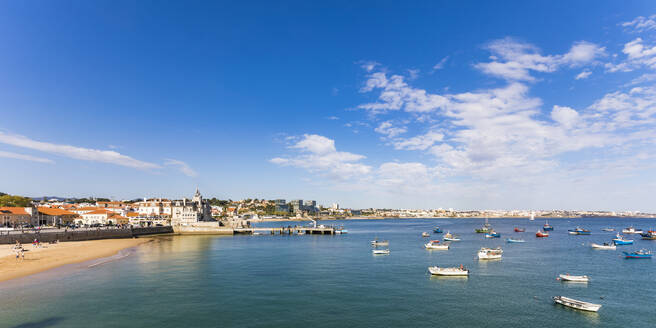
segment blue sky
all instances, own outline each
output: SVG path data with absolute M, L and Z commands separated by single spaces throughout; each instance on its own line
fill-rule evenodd
M 218 2 L 74 1 L 44 2 L 4 1 L 0 9 L 0 191 L 23 195 L 96 196 L 117 198 L 191 196 L 197 185 L 206 196 L 224 198 L 301 198 L 353 207 L 596 209 L 656 211 L 652 196 L 656 190 L 656 131 L 656 4 L 649 1 L 615 2 L 412 2 Z

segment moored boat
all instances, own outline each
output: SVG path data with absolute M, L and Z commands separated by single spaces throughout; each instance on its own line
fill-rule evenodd
M 481 228 L 475 229 L 475 232 L 478 233 L 488 233 L 491 229 L 491 227 L 489 223 L 488 224 L 488 219 L 486 216 L 485 221 L 485 223 Z
M 634 243 L 634 242 L 635 241 L 626 239 L 626 238 L 618 233 L 616 236 L 616 238 L 612 239 L 612 240 L 615 245 L 630 245 Z
M 642 239 L 647 240 L 656 240 L 656 231 L 649 231 L 646 233 L 642 233 L 641 235 Z
M 609 228 L 603 228 L 602 231 L 611 232 L 615 231 L 615 229 L 613 228 L 607 227 Z
M 448 250 L 449 248 L 449 243 L 442 243 L 441 245 L 439 240 L 432 240 L 430 241 L 424 245 L 426 249 L 435 250 Z
M 385 240 L 380 240 L 374 239 L 376 240 L 371 241 L 371 245 L 374 246 L 389 246 L 389 241 Z
M 522 239 L 516 239 L 508 238 L 506 239 L 507 243 L 523 243 L 526 241 Z
M 571 275 L 568 273 L 564 274 L 560 274 L 558 278 L 562 281 L 573 282 L 585 282 L 585 283 L 589 282 L 589 277 L 586 275 L 579 276 L 573 275 Z
M 515 227 L 514 230 L 516 232 L 525 232 L 525 228 L 521 228 Z
M 422 232 L 422 237 L 430 237 L 430 234 L 427 232 Z
M 468 276 L 469 272 L 470 271 L 461 265 L 459 266 L 461 267 L 453 267 L 443 268 L 436 266 L 430 267 L 428 268 L 429 272 L 433 275 L 444 276 Z
M 549 237 L 549 233 L 545 231 L 537 231 L 536 233 L 536 237 L 542 238 L 540 237 Z
M 433 230 L 434 233 L 441 233 L 444 231 L 439 227 L 435 227 Z
M 610 250 L 616 250 L 616 246 L 613 244 L 605 243 L 601 244 L 591 243 L 591 247 L 595 249 Z
M 627 259 L 649 259 L 653 256 L 652 255 L 651 251 L 644 249 L 640 249 L 642 250 L 631 252 L 623 252 L 623 253 Z
M 568 233 L 574 235 L 590 235 L 592 231 L 578 227 L 576 227 L 576 228 L 572 230 L 568 230 Z
M 637 229 L 632 226 L 627 228 L 626 228 L 622 230 L 622 233 L 627 234 L 640 234 L 644 232 L 640 229 Z
M 460 241 L 461 239 L 457 236 L 450 233 L 450 231 L 446 234 L 444 235 L 443 240 L 446 241 Z
M 493 230 L 492 230 L 485 234 L 485 238 L 500 238 L 501 236 L 501 234 Z
M 552 298 L 555 303 L 560 304 L 572 308 L 585 311 L 596 312 L 602 307 L 602 305 L 581 301 L 566 297 L 562 296 L 556 296 Z
M 549 225 L 548 221 L 545 221 L 545 224 L 543 226 L 543 230 L 546 231 L 552 231 L 554 230 L 553 226 Z
M 488 248 L 481 248 L 478 253 L 477 255 L 480 260 L 501 259 L 502 257 L 503 250 L 499 247 L 498 247 L 494 249 Z
M 375 249 L 371 252 L 375 255 L 388 255 L 390 254 L 390 250 L 388 249 Z

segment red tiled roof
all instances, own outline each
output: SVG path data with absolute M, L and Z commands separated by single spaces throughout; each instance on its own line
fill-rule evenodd
M 0 214 L 8 214 L 25 215 L 29 215 L 25 210 L 25 208 L 21 207 L 0 207 Z

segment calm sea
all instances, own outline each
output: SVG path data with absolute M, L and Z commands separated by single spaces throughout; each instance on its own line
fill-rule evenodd
M 656 228 L 656 219 L 550 219 L 555 229 L 549 238 L 537 239 L 534 234 L 545 221 L 540 219 L 530 222 L 526 219 L 491 219 L 490 224 L 503 235 L 501 239 L 490 240 L 472 231 L 484 222 L 480 219 L 403 219 L 387 220 L 340 221 L 350 234 L 331 236 L 187 236 L 159 237 L 157 241 L 129 251 L 128 256 L 91 267 L 89 263 L 74 265 L 0 284 L 0 327 L 374 327 L 652 327 L 656 326 L 656 260 L 625 260 L 620 251 L 646 248 L 656 251 L 656 241 L 637 240 L 634 246 L 619 246 L 617 251 L 591 250 L 590 242 L 610 242 L 614 233 L 600 231 L 604 227 L 622 228 L 631 225 L 641 228 Z M 461 236 L 462 241 L 453 243 L 449 251 L 430 251 L 423 249 L 424 238 L 419 235 L 437 225 Z M 550 298 L 559 294 L 604 305 L 598 314 L 584 313 L 554 305 Z M 471 272 L 470 278 L 436 278 L 427 274 L 428 265 L 454 266 L 464 264 Z M 502 261 L 480 262 L 474 257 L 481 246 L 504 248 Z M 372 255 L 369 243 L 374 237 L 390 240 L 391 255 Z M 569 284 L 555 280 L 559 273 L 586 274 L 592 278 L 589 284 Z M 578 226 L 593 230 L 591 236 L 571 236 L 566 231 Z M 525 238 L 524 244 L 505 244 L 505 237 Z M 512 233 L 514 226 L 526 227 L 526 233 Z

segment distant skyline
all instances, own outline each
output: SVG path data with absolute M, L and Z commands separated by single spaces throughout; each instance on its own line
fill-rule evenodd
M 363 2 L 154 2 L 107 1 L 9 2 L 0 2 L 0 192 L 27 196 L 104 197 L 117 199 L 191 197 L 197 186 L 204 196 L 221 198 L 312 199 L 325 206 L 334 203 L 353 208 L 566 209 L 656 212 L 653 196 L 656 192 L 656 5 L 653 1 L 545 2 Z

